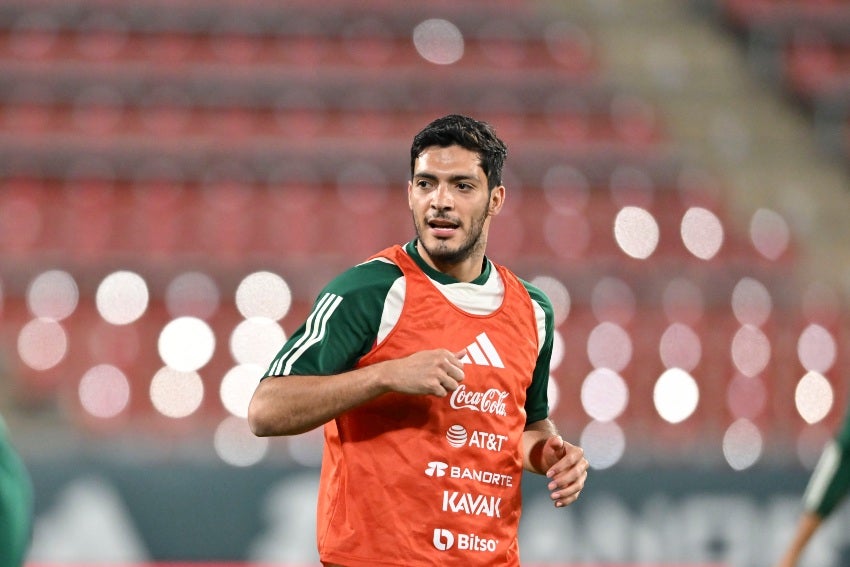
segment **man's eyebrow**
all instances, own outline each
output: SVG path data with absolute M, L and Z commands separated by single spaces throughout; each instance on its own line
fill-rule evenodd
M 453 182 L 464 181 L 479 181 L 479 177 L 474 174 L 456 174 L 449 177 L 449 181 Z M 431 180 L 438 180 L 439 178 L 437 175 L 426 171 L 415 173 L 413 177 Z

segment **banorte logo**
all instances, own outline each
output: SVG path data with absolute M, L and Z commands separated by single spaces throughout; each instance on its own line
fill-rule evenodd
M 457 550 L 495 553 L 498 545 L 498 540 L 480 537 L 473 533 L 465 534 L 461 533 L 456 536 L 450 530 L 439 528 L 435 528 L 433 534 L 433 544 L 436 549 L 440 551 L 447 551 L 453 548 L 457 542 Z

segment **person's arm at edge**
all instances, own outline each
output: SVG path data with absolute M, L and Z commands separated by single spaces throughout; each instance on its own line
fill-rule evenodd
M 795 567 L 808 543 L 823 522 L 823 518 L 815 512 L 809 511 L 805 511 L 801 516 L 798 523 L 791 543 L 785 553 L 777 564 L 777 567 Z

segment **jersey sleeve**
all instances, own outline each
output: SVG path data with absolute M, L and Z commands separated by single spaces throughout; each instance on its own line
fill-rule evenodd
M 395 280 L 402 276 L 401 271 L 397 266 L 382 260 L 373 260 L 349 269 L 330 281 L 319 294 L 308 317 L 289 338 L 271 362 L 265 376 L 306 375 L 332 375 L 352 369 L 360 358 L 372 348 L 376 338 L 387 293 Z
M 804 508 L 823 518 L 827 518 L 844 499 L 850 489 L 850 412 L 848 412 L 840 432 L 825 446 L 817 465 L 811 476 L 803 497 Z
M 549 416 L 548 397 L 548 386 L 550 371 L 550 366 L 554 342 L 554 311 L 550 300 L 543 291 L 527 282 L 522 281 L 536 306 L 535 311 L 539 308 L 543 312 L 544 318 L 545 332 L 530 386 L 527 390 L 527 395 L 525 407 L 527 417 L 526 422 L 531 423 L 545 419 Z

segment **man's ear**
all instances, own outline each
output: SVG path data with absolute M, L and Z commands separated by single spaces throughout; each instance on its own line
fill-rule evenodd
M 494 216 L 499 213 L 503 205 L 505 197 L 505 187 L 501 185 L 496 187 L 491 191 L 488 212 L 490 216 Z

